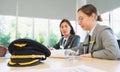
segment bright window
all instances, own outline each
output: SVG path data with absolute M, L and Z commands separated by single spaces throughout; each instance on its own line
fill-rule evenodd
M 16 18 L 13 16 L 6 16 L 0 15 L 0 45 L 3 45 L 8 46 L 11 41 L 15 39 L 16 35 L 15 32 L 16 34 Z
M 113 29 L 115 34 L 118 40 L 119 38 L 120 40 L 120 8 L 116 8 L 118 9 L 113 10 Z
M 48 19 L 46 19 L 34 18 L 34 39 L 43 44 L 47 46 L 48 40 Z
M 17 30 L 17 38 L 32 38 L 33 36 L 33 22 L 32 18 L 24 17 L 18 17 Z

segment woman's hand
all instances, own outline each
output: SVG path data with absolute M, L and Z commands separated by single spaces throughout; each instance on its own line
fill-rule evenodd
M 91 53 L 87 54 L 83 54 L 79 56 L 81 57 L 85 57 L 92 58 Z
M 47 48 L 50 50 L 57 50 L 54 48 Z

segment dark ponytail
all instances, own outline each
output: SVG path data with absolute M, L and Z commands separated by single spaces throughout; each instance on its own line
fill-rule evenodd
M 100 15 L 97 16 L 97 21 L 100 21 L 101 23 L 102 19 Z

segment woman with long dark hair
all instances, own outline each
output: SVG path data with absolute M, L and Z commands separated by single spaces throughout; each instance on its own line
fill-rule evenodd
M 63 19 L 60 23 L 59 28 L 60 26 L 61 38 L 57 44 L 55 44 L 52 48 L 48 48 L 51 50 L 56 49 L 67 49 L 77 46 L 81 45 L 80 44 L 80 37 L 77 35 L 75 35 L 75 32 L 69 20 L 65 19 Z

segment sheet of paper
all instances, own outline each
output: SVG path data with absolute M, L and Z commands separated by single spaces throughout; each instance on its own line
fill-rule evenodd
M 65 50 L 51 50 L 51 56 L 49 57 L 61 58 L 66 58 L 65 53 L 64 55 Z
M 42 69 L 44 70 L 39 69 L 35 70 L 37 69 L 24 70 L 15 71 L 16 72 L 106 72 L 106 71 L 94 68 L 95 67 L 84 66 L 86 65 L 80 65 L 82 66 L 72 67 L 61 68 L 55 69 Z M 14 72 L 14 71 L 13 71 L 13 72 Z

